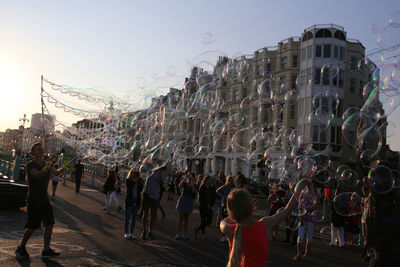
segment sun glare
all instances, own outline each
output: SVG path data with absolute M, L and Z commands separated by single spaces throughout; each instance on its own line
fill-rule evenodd
M 22 75 L 19 70 L 18 66 L 12 63 L 0 59 L 0 91 L 3 96 L 2 101 L 0 105 L 0 113 L 3 117 L 0 121 L 0 127 L 2 128 L 7 127 L 5 128 L 13 127 L 14 123 L 9 124 L 14 121 L 16 116 L 20 116 L 20 114 L 17 114 L 19 110 L 23 110 L 23 107 L 20 106 L 21 102 L 21 97 L 23 93 L 23 88 L 21 88 L 21 79 L 23 79 Z

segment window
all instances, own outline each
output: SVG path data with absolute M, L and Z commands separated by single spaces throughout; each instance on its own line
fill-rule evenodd
M 322 84 L 325 85 L 329 85 L 330 83 L 329 79 L 330 71 L 327 67 L 326 70 L 325 68 L 322 74 Z
M 288 58 L 287 57 L 283 57 L 282 59 L 281 57 L 281 69 L 286 69 L 287 67 L 288 62 Z
M 298 65 L 298 56 L 297 55 L 293 55 L 292 62 L 292 67 L 296 68 Z
M 309 99 L 305 99 L 304 102 L 304 112 L 305 114 L 309 113 Z
M 239 99 L 239 90 L 236 89 L 232 91 L 232 101 L 238 101 Z
M 322 97 L 321 102 L 321 107 L 322 111 L 327 112 L 329 111 L 329 101 L 328 97 Z
M 264 106 L 263 116 L 263 120 L 264 122 L 268 122 L 268 107 L 266 106 Z
M 318 142 L 319 130 L 319 126 L 317 125 L 312 125 L 312 138 L 313 142 Z
M 257 68 L 257 76 L 261 76 L 262 74 L 262 65 L 258 65 Z
M 303 115 L 303 109 L 304 99 L 301 99 L 299 102 L 299 115 Z
M 290 119 L 295 119 L 295 115 L 296 105 L 295 103 L 290 103 Z
M 331 45 L 329 44 L 325 44 L 324 47 L 324 58 L 330 58 L 331 56 Z
M 271 63 L 268 63 L 267 66 L 267 72 L 271 72 L 272 68 L 272 67 Z
M 304 42 L 308 40 L 313 39 L 313 34 L 311 32 L 307 32 L 303 35 L 302 42 Z
M 222 99 L 223 99 L 225 103 L 227 99 L 226 97 L 226 93 L 223 93 L 222 95 Z
M 312 57 L 312 46 L 308 46 L 307 49 L 307 59 L 311 59 Z
M 245 86 L 243 89 L 243 98 L 247 97 L 247 89 Z
M 311 68 L 307 68 L 306 73 L 306 83 L 307 85 L 311 84 L 312 76 L 312 70 Z
M 282 91 L 286 90 L 287 86 L 286 81 L 287 83 L 286 76 L 282 76 L 281 78 L 280 76 L 280 84 L 281 86 L 279 90 Z
M 356 61 L 356 57 L 351 57 L 350 64 L 350 68 L 351 70 L 355 70 L 357 66 Z
M 252 107 L 252 121 L 258 121 L 258 107 L 254 107 L 253 109 Z
M 334 46 L 334 58 L 338 58 L 339 56 L 339 47 L 338 46 Z
M 335 114 L 335 117 L 339 117 L 339 119 L 342 115 L 343 111 L 343 99 L 339 99 L 339 104 L 335 111 L 334 110 Z M 334 109 L 336 104 L 334 100 L 332 103 L 332 109 Z
M 315 68 L 314 79 L 314 84 L 320 84 L 321 76 L 321 68 Z
M 281 108 L 282 112 L 280 114 L 280 120 L 283 121 L 283 113 L 284 115 L 283 108 L 283 104 L 281 104 Z
M 342 60 L 346 59 L 345 58 L 345 51 L 344 47 L 340 47 L 340 55 L 339 59 Z
M 302 48 L 301 53 L 301 59 L 302 61 L 306 59 L 306 48 Z
M 325 29 L 322 29 L 318 30 L 315 36 L 317 38 L 325 38 L 332 37 L 332 35 L 330 31 L 331 30 Z
M 335 152 L 339 152 L 341 149 L 341 133 L 342 131 L 340 126 L 331 126 L 330 141 L 332 145 L 332 151 Z
M 314 111 L 319 108 L 320 104 L 320 98 L 315 98 L 315 100 L 313 104 L 313 111 Z
M 350 81 L 350 85 L 349 89 L 350 93 L 354 93 L 355 89 L 355 85 L 356 81 L 355 78 L 351 78 Z
M 321 45 L 316 45 L 316 57 L 321 57 L 322 55 L 322 49 Z
M 292 77 L 291 86 L 292 89 L 296 89 L 296 87 L 297 75 L 293 75 Z
M 341 31 L 339 30 L 334 33 L 334 38 L 345 41 L 345 34 Z
M 364 85 L 362 80 L 360 80 L 359 83 L 359 91 L 360 97 L 363 93 L 363 89 Z
M 341 87 L 343 87 L 344 77 L 344 72 L 343 70 L 339 70 L 338 86 Z
M 320 138 L 319 142 L 322 143 L 327 143 L 327 129 L 323 129 L 325 130 L 321 130 L 320 133 Z M 325 127 L 327 126 L 325 125 L 320 125 Z

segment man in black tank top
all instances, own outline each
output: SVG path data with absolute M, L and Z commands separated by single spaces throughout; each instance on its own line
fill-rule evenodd
M 31 153 L 33 160 L 29 161 L 26 167 L 29 187 L 27 198 L 27 211 L 28 215 L 23 238 L 20 245 L 15 252 L 18 259 L 29 259 L 29 255 L 25 248 L 26 244 L 33 234 L 36 229 L 41 227 L 42 223 L 44 227 L 44 248 L 42 252 L 42 258 L 45 259 L 57 256 L 60 254 L 51 249 L 50 245 L 53 228 L 55 222 L 53 212 L 47 193 L 47 188 L 50 177 L 50 171 L 52 167 L 51 162 L 45 162 L 43 159 L 43 147 L 41 143 L 34 143 L 31 148 Z M 58 174 L 62 172 L 63 168 L 56 170 Z

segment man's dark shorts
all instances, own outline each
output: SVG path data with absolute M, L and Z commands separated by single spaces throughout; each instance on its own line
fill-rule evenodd
M 159 200 L 153 199 L 149 197 L 148 196 L 146 193 L 143 193 L 142 206 L 144 211 L 148 211 L 146 210 L 150 209 L 152 213 L 156 211 L 158 206 Z
M 33 229 L 40 228 L 43 221 L 43 226 L 51 225 L 55 223 L 54 218 L 53 211 L 50 203 L 47 197 L 46 199 L 38 200 L 28 200 L 27 205 L 27 214 L 28 212 L 27 222 L 25 226 L 25 229 Z

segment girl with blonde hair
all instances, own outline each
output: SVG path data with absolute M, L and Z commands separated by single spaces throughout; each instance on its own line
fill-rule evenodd
M 289 216 L 295 207 L 299 198 L 300 193 L 309 182 L 309 179 L 302 179 L 311 177 L 311 170 L 305 175 L 299 174 L 299 181 L 294 192 L 287 205 L 283 210 L 271 216 L 264 217 L 259 220 L 255 220 L 252 215 L 255 207 L 253 198 L 247 190 L 241 189 L 232 190 L 228 195 L 227 202 L 228 217 L 221 222 L 220 228 L 222 232 L 227 238 L 229 242 L 230 251 L 228 267 L 233 267 L 240 266 L 245 267 L 249 266 L 254 267 L 260 266 L 265 267 L 268 258 L 269 250 L 269 246 L 268 233 L 271 233 L 272 229 L 276 226 L 288 216 Z

